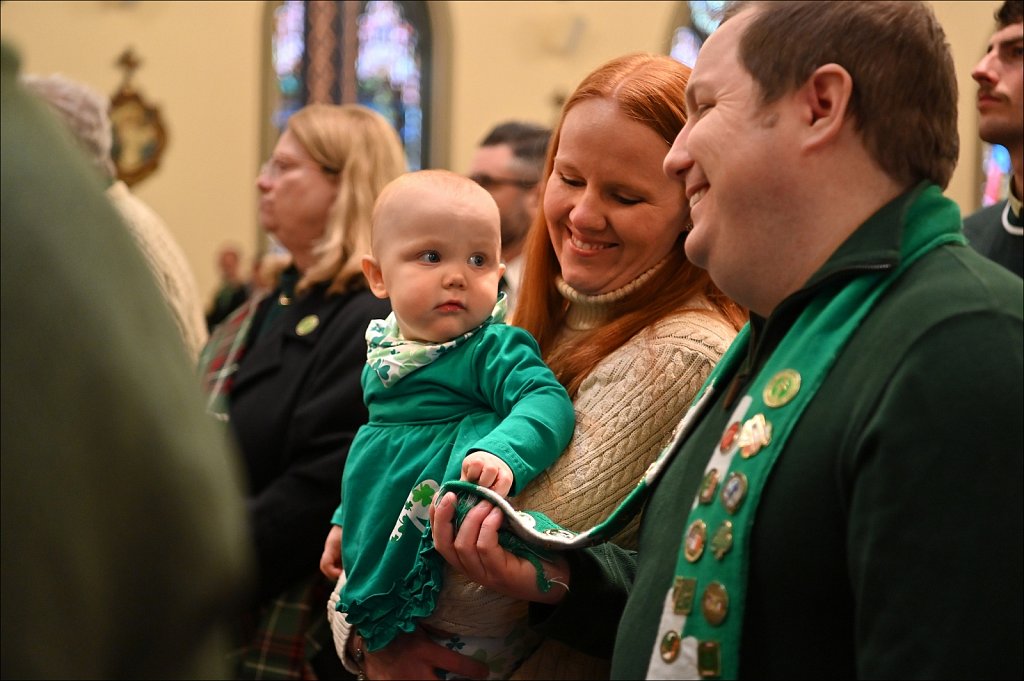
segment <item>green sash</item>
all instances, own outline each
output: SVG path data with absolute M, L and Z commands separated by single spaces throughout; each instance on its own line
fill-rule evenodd
M 690 509 L 673 583 L 664 603 L 661 623 L 648 670 L 648 677 L 695 678 L 737 678 L 749 563 L 748 548 L 759 499 L 772 467 L 785 448 L 785 442 L 845 346 L 887 288 L 923 255 L 942 244 L 963 243 L 957 206 L 942 197 L 939 188 L 930 185 L 911 205 L 906 216 L 899 265 L 892 270 L 868 272 L 849 281 L 839 290 L 827 289 L 812 300 L 752 382 L 749 391 L 738 403 L 706 467 L 703 483 Z M 744 328 L 708 380 L 727 374 L 747 355 L 750 329 Z

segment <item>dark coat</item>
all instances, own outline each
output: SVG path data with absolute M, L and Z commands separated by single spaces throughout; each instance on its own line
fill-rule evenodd
M 389 303 L 363 290 L 328 297 L 322 285 L 284 309 L 246 352 L 235 375 L 230 397 L 230 420 L 243 453 L 249 485 L 248 503 L 253 527 L 259 574 L 259 599 L 263 600 L 317 571 L 333 512 L 339 504 L 341 475 L 352 438 L 368 417 L 362 396 L 360 376 L 366 355 L 365 331 L 371 319 L 386 317 L 390 312 Z M 260 307 L 274 305 L 278 296 L 270 295 Z M 315 316 L 319 324 L 303 335 Z

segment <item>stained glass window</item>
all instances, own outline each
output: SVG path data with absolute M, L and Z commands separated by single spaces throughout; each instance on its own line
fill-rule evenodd
M 300 0 L 290 0 L 282 3 L 275 11 L 272 45 L 272 59 L 278 91 L 278 104 L 274 111 L 272 122 L 276 130 L 282 130 L 288 117 L 304 104 L 303 59 L 305 44 L 305 3 Z
M 1004 146 L 984 143 L 982 150 L 982 170 L 983 176 L 981 206 L 993 205 L 1007 198 L 1009 189 L 1009 179 L 1012 174 L 1011 162 L 1009 152 Z
M 274 11 L 272 57 L 276 80 L 276 103 L 271 117 L 273 126 L 280 132 L 290 115 L 307 103 L 322 102 L 362 104 L 379 112 L 393 124 L 403 142 L 410 169 L 428 168 L 430 58 L 431 38 L 427 3 L 390 0 L 286 0 Z
M 687 9 L 683 14 L 682 20 L 673 32 L 669 52 L 670 56 L 687 65 L 692 67 L 695 63 L 698 51 L 704 42 L 720 23 L 722 13 L 726 4 L 724 0 L 692 0 L 685 3 Z

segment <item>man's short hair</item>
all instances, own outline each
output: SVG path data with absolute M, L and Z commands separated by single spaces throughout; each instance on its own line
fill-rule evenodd
M 871 2 L 767 2 L 759 0 L 729 3 L 724 21 L 751 7 L 756 12 L 740 40 L 739 58 L 760 88 L 763 104 L 770 104 L 803 85 L 817 67 L 832 62 L 849 71 L 854 85 L 849 109 L 868 152 L 893 179 L 908 187 L 926 179 L 945 189 L 956 165 L 959 148 L 957 124 L 957 79 L 952 57 L 943 30 L 929 7 L 921 2 L 888 1 Z
M 998 27 L 1001 29 L 1014 24 L 1020 23 L 1024 23 L 1024 0 L 1006 0 L 994 14 Z
M 539 173 L 542 168 L 545 160 L 547 147 L 551 136 L 551 130 L 538 124 L 510 121 L 498 125 L 491 130 L 480 144 L 481 148 L 506 144 L 510 147 L 515 158 L 537 168 Z

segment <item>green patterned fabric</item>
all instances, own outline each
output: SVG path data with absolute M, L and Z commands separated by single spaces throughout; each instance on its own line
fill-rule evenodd
M 429 364 L 444 354 L 454 349 L 466 341 L 485 324 L 504 322 L 507 310 L 507 296 L 501 292 L 490 316 L 479 326 L 458 337 L 442 343 L 431 343 L 407 340 L 402 337 L 394 311 L 385 319 L 372 320 L 366 331 L 367 351 L 367 364 L 375 372 L 386 387 L 390 387 L 415 370 Z

